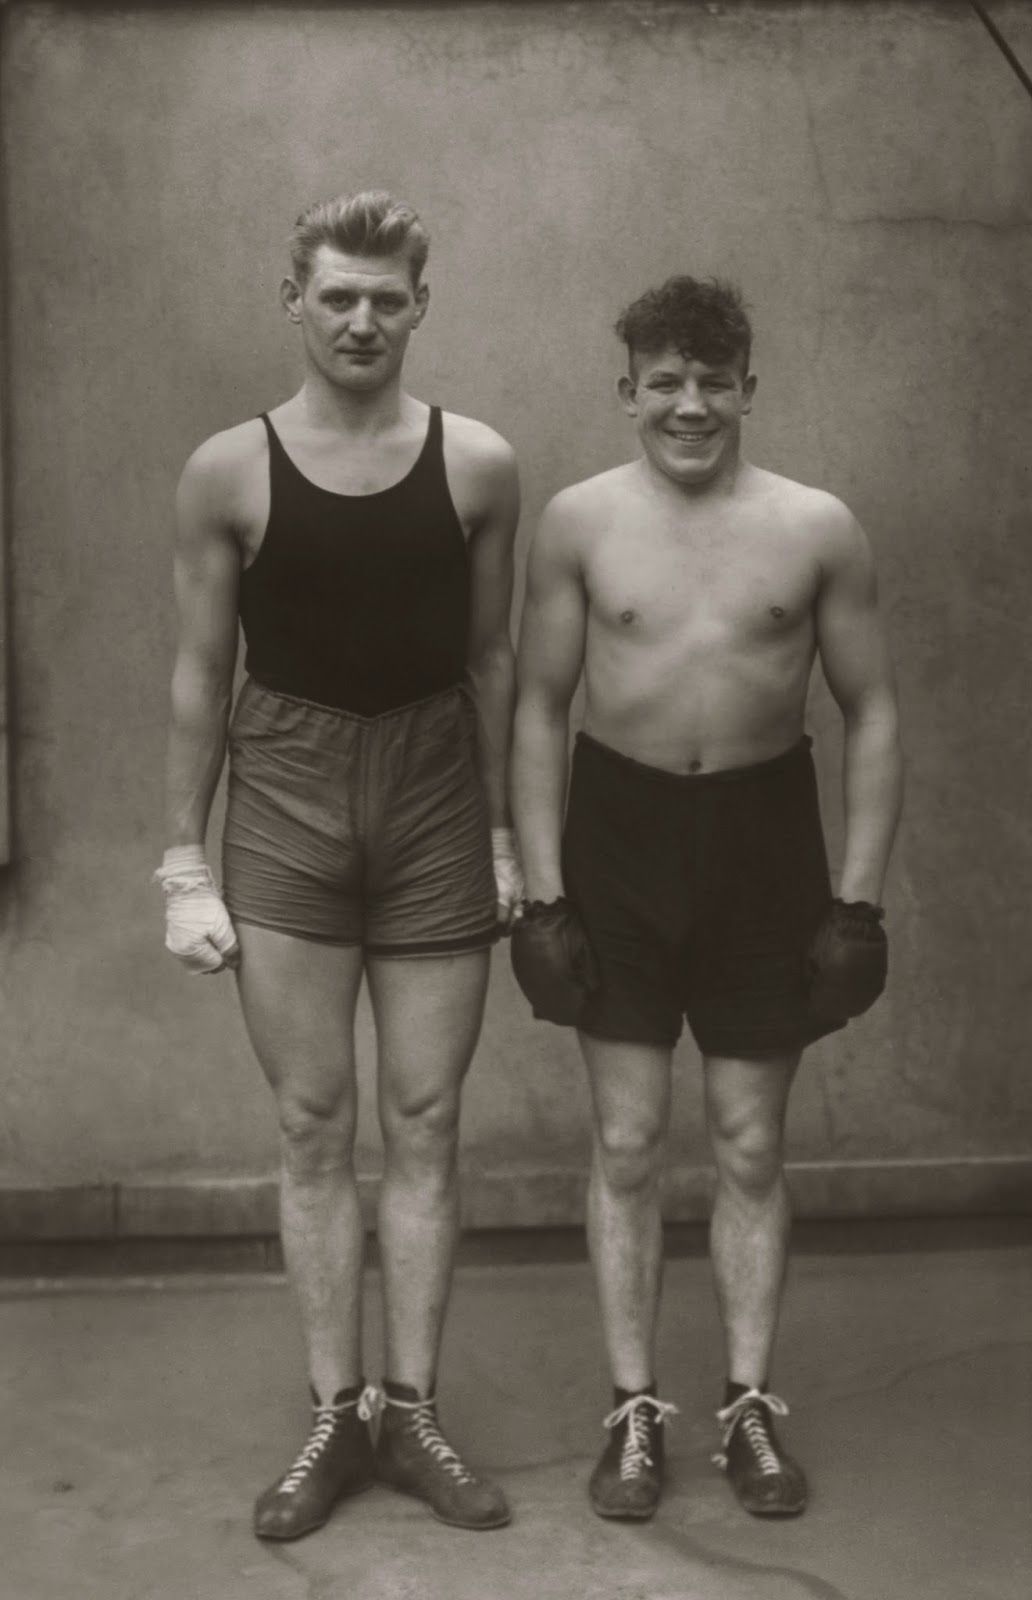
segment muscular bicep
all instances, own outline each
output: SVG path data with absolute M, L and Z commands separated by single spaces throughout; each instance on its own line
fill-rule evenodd
M 565 709 L 571 700 L 583 666 L 587 613 L 586 594 L 574 534 L 561 515 L 547 507 L 531 548 L 528 563 L 526 598 L 522 617 L 517 660 L 517 676 L 521 703 L 533 698 L 549 708 Z
M 178 628 L 177 672 L 196 670 L 231 681 L 236 656 L 238 591 L 241 565 L 239 548 L 224 502 L 224 492 L 209 465 L 196 457 L 186 465 L 176 495 L 176 537 L 173 569 Z
M 840 506 L 829 529 L 816 608 L 817 647 L 826 682 L 844 715 L 853 717 L 879 705 L 895 703 L 893 672 L 879 606 L 877 578 L 869 544 L 860 526 L 844 508 Z
M 471 667 L 500 649 L 512 652 L 509 629 L 513 587 L 513 548 L 520 507 L 518 475 L 514 456 L 510 452 L 494 462 L 484 484 L 483 508 L 469 543 L 471 591 L 469 655 Z

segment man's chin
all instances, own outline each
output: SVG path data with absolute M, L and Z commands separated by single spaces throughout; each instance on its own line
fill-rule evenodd
M 719 454 L 688 458 L 684 454 L 663 452 L 649 455 L 653 465 L 672 481 L 689 487 L 703 486 L 717 476 L 722 461 Z

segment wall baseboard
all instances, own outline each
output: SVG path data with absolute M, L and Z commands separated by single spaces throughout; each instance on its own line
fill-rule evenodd
M 274 1236 L 277 1231 L 277 1185 L 271 1176 L 189 1176 L 73 1186 L 0 1186 L 0 1242 L 187 1238 L 249 1238 Z M 809 1219 L 1032 1215 L 1032 1154 L 1028 1155 L 793 1163 L 787 1168 L 795 1215 Z M 463 1178 L 463 1226 L 468 1230 L 579 1226 L 583 1219 L 585 1172 L 573 1165 L 536 1169 L 515 1166 L 466 1166 Z M 697 1222 L 708 1216 L 713 1186 L 713 1173 L 706 1167 L 674 1163 L 664 1180 L 664 1213 L 669 1222 Z M 371 1173 L 359 1178 L 364 1216 L 372 1228 L 379 1180 Z

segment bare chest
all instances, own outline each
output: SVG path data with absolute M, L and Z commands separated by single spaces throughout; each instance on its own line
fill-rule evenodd
M 625 534 L 604 536 L 598 543 L 589 576 L 591 617 L 596 627 L 627 640 L 657 645 L 676 640 L 689 644 L 713 639 L 746 644 L 791 637 L 811 622 L 818 575 L 814 559 L 778 530 L 748 530 L 735 536 L 636 539 Z

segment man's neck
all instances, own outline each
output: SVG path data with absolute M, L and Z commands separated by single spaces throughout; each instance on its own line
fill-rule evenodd
M 398 427 L 406 411 L 414 402 L 401 388 L 400 375 L 382 388 L 370 391 L 356 391 L 346 390 L 329 383 L 318 374 L 309 373 L 295 399 L 298 417 L 312 430 L 335 430 L 356 435 L 374 436 L 386 433 Z
M 657 466 L 644 453 L 640 458 L 641 469 L 646 482 L 658 495 L 672 503 L 703 508 L 709 505 L 717 505 L 734 497 L 744 477 L 750 470 L 749 464 L 736 453 L 734 457 L 723 461 L 713 476 L 701 482 L 685 482 L 672 477 Z

